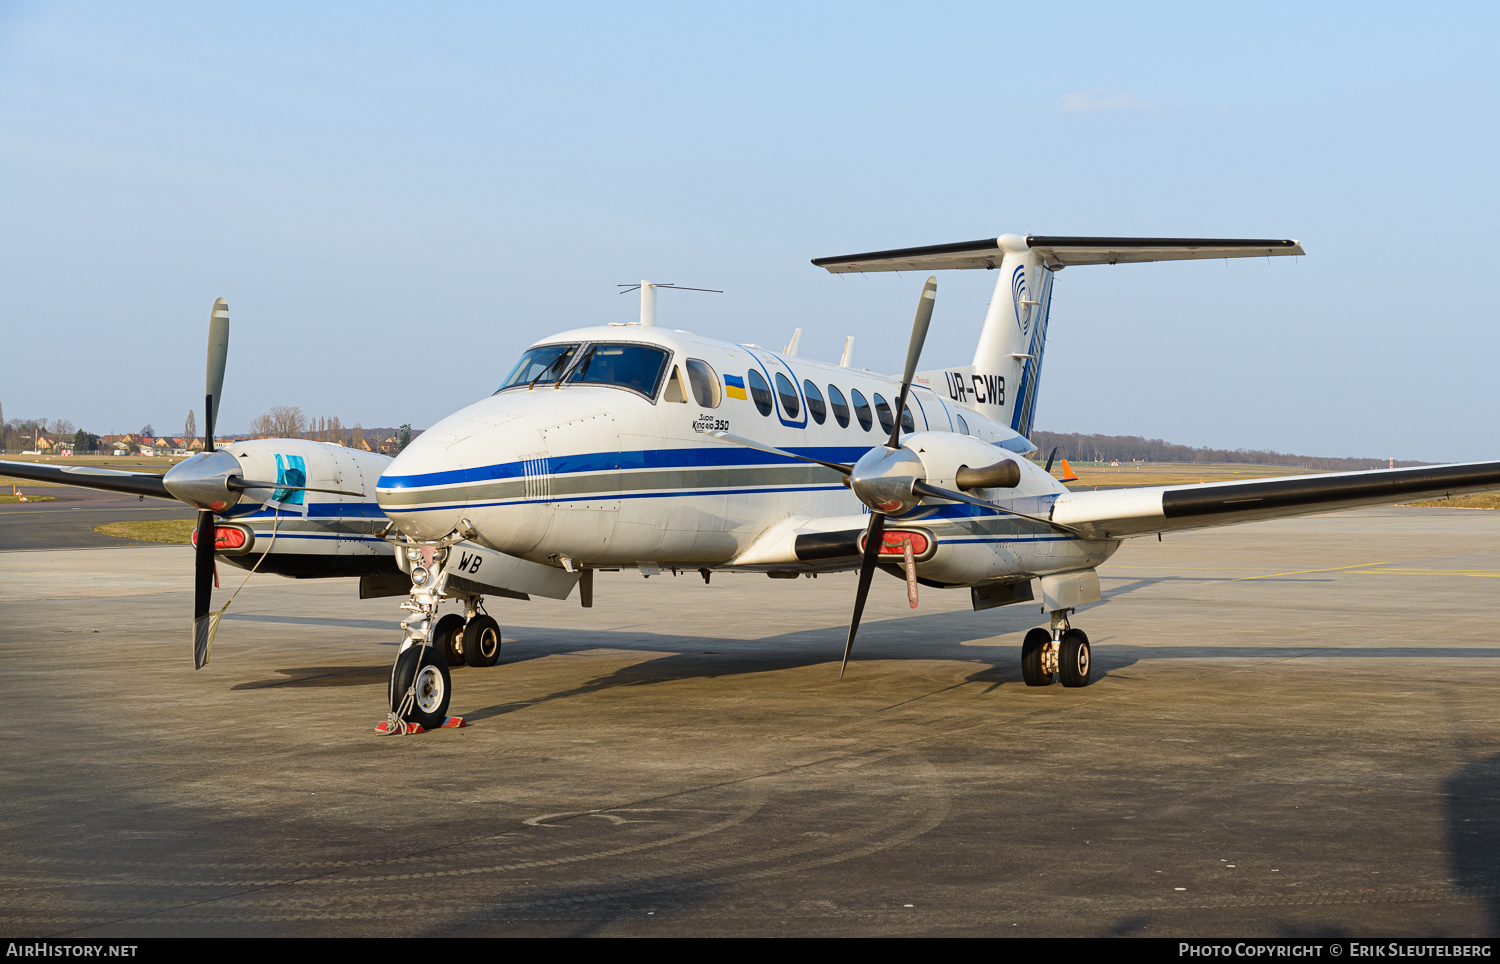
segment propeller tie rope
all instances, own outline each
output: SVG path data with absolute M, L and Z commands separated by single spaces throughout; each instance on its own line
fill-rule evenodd
M 221 620 L 229 607 L 272 550 L 276 541 L 282 505 L 277 502 L 271 533 L 271 538 L 265 550 L 239 586 L 233 592 L 229 598 L 219 610 L 210 614 L 210 623 L 204 657 L 204 666 L 208 663 L 214 638 Z

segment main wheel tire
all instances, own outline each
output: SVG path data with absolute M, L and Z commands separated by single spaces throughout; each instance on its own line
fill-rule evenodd
M 1085 633 L 1078 629 L 1070 629 L 1063 634 L 1060 642 L 1059 669 L 1062 684 L 1066 687 L 1085 687 L 1090 683 L 1091 661 L 1090 644 Z
M 452 691 L 451 679 L 447 665 L 440 651 L 430 646 L 412 645 L 399 654 L 393 666 L 389 690 L 390 707 L 393 712 L 399 712 L 408 690 L 416 681 L 412 706 L 402 717 L 406 722 L 419 724 L 426 729 L 434 729 L 441 726 L 446 719 Z
M 465 628 L 462 647 L 465 661 L 471 667 L 486 667 L 495 665 L 499 659 L 502 642 L 500 628 L 496 620 L 487 615 L 478 615 L 469 621 Z
M 1023 641 L 1021 663 L 1023 679 L 1027 686 L 1040 686 L 1049 685 L 1052 681 L 1052 674 L 1043 669 L 1042 656 L 1051 641 L 1050 631 L 1042 628 L 1035 628 L 1027 633 Z
M 465 620 L 461 614 L 451 613 L 440 618 L 433 631 L 433 646 L 441 650 L 449 667 L 464 665 L 463 635 Z

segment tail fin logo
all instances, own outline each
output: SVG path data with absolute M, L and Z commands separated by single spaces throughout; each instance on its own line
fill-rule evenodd
M 1018 265 L 1013 272 L 1011 285 L 1016 319 L 1023 338 L 1028 336 L 1030 319 L 1028 310 L 1029 306 L 1025 304 L 1027 291 L 1024 265 Z

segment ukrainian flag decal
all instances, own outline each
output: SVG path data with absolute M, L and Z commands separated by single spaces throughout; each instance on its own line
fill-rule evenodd
M 729 397 L 741 400 L 747 400 L 747 396 L 743 379 L 737 376 L 725 374 L 724 377 L 726 393 Z

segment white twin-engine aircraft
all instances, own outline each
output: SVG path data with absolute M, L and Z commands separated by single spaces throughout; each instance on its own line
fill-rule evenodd
M 969 589 L 976 610 L 1040 599 L 1051 623 L 1024 636 L 1020 669 L 1027 685 L 1086 686 L 1091 670 L 1089 641 L 1068 614 L 1101 598 L 1096 569 L 1129 537 L 1500 488 L 1500 462 L 1072 493 L 1028 456 L 1055 275 L 1071 265 L 1303 254 L 1291 240 L 1087 238 L 1004 235 L 996 239 L 816 259 L 829 272 L 985 268 L 999 275 L 971 365 L 917 373 L 936 290 L 932 276 L 923 287 L 904 372 L 898 379 L 851 368 L 848 346 L 839 365 L 798 357 L 796 335 L 783 353 L 655 327 L 655 287 L 643 281 L 640 323 L 583 328 L 543 338 L 527 350 L 495 393 L 436 423 L 393 459 L 309 440 L 265 439 L 212 446 L 228 342 L 228 306 L 217 301 L 210 323 L 205 452 L 174 466 L 164 477 L 0 462 L 5 474 L 181 500 L 198 508 L 194 664 L 206 664 L 218 615 L 210 606 L 215 559 L 292 577 L 359 576 L 361 596 L 406 595 L 405 640 L 391 673 L 390 727 L 443 724 L 452 692 L 448 664 L 494 665 L 502 637 L 482 598 L 579 597 L 591 607 L 594 571 L 621 569 L 760 572 L 780 578 L 858 569 L 859 579 L 844 655 L 845 669 L 876 567 L 904 577 L 913 606 L 920 586 Z M 449 598 L 463 611 L 438 614 Z

